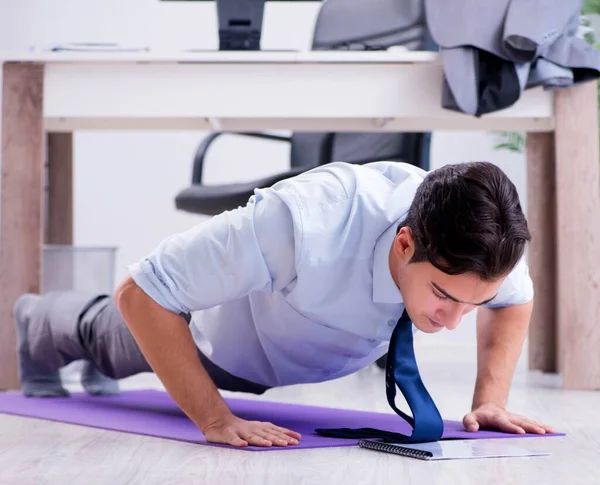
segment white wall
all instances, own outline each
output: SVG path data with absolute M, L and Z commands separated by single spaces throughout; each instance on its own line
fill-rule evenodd
M 197 144 L 206 133 L 178 132 L 157 133 L 119 132 L 90 132 L 75 134 L 75 243 L 82 245 L 118 245 L 117 278 L 124 277 L 127 264 L 136 261 L 170 233 L 182 230 L 199 221 L 200 217 L 175 211 L 173 199 L 177 192 L 189 183 L 192 157 Z M 23 49 L 33 45 L 45 45 L 55 42 L 90 41 L 109 41 L 144 44 L 160 47 L 188 48 L 192 47 L 217 48 L 215 5 L 210 2 L 160 2 L 156 0 L 0 0 L 0 49 Z M 222 182 L 245 178 L 282 169 L 286 165 L 287 147 L 255 140 L 241 140 L 231 137 L 216 145 L 207 168 L 207 182 Z M 489 160 L 502 167 L 516 184 L 525 204 L 525 166 L 523 156 L 493 150 L 493 137 L 484 133 L 459 133 L 445 132 L 434 134 L 432 150 L 433 169 L 447 163 L 473 160 Z M 305 3 L 268 3 L 265 11 L 263 48 L 308 49 L 318 3 Z M 456 332 L 444 332 L 431 339 L 432 342 L 474 343 L 473 319 L 468 317 Z

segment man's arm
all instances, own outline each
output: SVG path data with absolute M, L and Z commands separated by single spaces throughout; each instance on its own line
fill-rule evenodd
M 485 404 L 492 403 L 502 407 L 506 407 L 510 387 L 516 366 L 526 337 L 533 306 L 533 301 L 520 305 L 516 305 L 499 308 L 488 308 L 482 307 L 478 309 L 477 318 L 477 379 L 473 398 L 472 409 L 475 409 Z
M 149 364 L 163 383 L 171 396 L 194 423 L 202 430 L 212 421 L 228 413 L 228 409 L 212 381 L 204 369 L 197 355 L 197 350 L 186 322 L 182 317 L 163 308 L 146 295 L 129 276 L 118 288 L 115 294 L 116 303 L 129 329 Z M 185 385 L 190 382 L 194 382 L 192 386 Z
M 479 307 L 477 317 L 477 376 L 472 405 L 472 412 L 464 417 L 463 424 L 468 431 L 476 431 L 481 427 L 499 429 L 503 431 L 522 434 L 526 432 L 535 433 L 553 432 L 552 428 L 527 418 L 506 411 L 509 392 L 516 365 L 520 355 L 527 332 L 533 306 L 533 301 L 527 303 L 497 308 Z
M 229 409 L 199 359 L 196 347 L 187 324 L 182 317 L 163 308 L 146 295 L 131 278 L 127 278 L 116 291 L 116 299 L 117 305 L 127 325 L 144 355 L 172 398 L 204 434 L 209 441 L 227 443 L 236 446 L 245 446 L 249 444 L 265 446 L 296 444 L 300 434 L 266 423 L 253 423 L 236 418 Z
M 185 232 L 168 237 L 147 257 L 131 268 L 131 275 L 121 284 L 116 293 L 117 305 L 127 325 L 145 357 L 173 399 L 201 430 L 209 441 L 244 446 L 249 444 L 263 446 L 296 444 L 300 434 L 268 423 L 251 422 L 235 417 L 229 410 L 200 361 L 197 349 L 188 326 L 180 314 L 205 309 L 242 297 L 255 290 L 273 290 L 285 286 L 295 275 L 293 227 L 289 212 L 272 191 L 264 191 L 264 195 L 249 202 L 246 207 L 221 214 Z M 279 236 L 275 239 L 272 230 Z

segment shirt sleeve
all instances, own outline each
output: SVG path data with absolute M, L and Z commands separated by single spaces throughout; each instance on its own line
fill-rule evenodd
M 534 295 L 534 287 L 530 276 L 528 266 L 524 255 L 512 271 L 501 285 L 497 295 L 493 300 L 484 306 L 491 308 L 497 308 L 527 303 L 533 299 Z
M 158 247 L 142 260 L 129 267 L 131 277 L 142 290 L 161 306 L 175 313 L 184 313 L 209 308 L 247 295 L 255 290 L 272 291 L 283 289 L 295 279 L 294 225 L 291 213 L 274 189 L 258 189 L 246 206 L 220 214 L 184 232 L 173 235 L 161 242 Z

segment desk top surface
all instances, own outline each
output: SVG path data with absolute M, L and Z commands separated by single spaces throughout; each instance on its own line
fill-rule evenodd
M 391 49 L 386 51 L 224 51 L 202 50 L 190 51 L 177 50 L 123 51 L 108 52 L 104 51 L 59 51 L 43 50 L 21 51 L 0 51 L 0 63 L 9 62 L 69 63 L 230 63 L 242 64 L 283 63 L 311 64 L 328 63 L 334 64 L 343 63 L 408 63 L 429 63 L 438 60 L 438 53 L 426 51 L 407 51 L 403 49 Z

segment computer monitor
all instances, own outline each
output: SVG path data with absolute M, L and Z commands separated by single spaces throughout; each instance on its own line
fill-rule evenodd
M 218 25 L 219 45 L 219 50 L 233 50 L 237 51 L 256 50 L 260 50 L 260 48 L 265 1 L 322 1 L 320 0 L 216 0 Z M 159 0 L 162 1 L 213 1 L 211 0 Z

